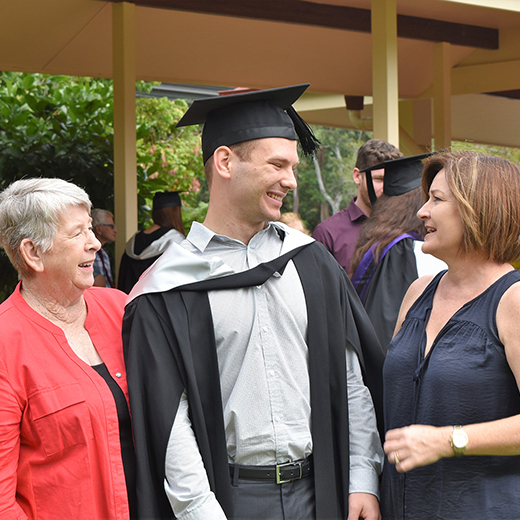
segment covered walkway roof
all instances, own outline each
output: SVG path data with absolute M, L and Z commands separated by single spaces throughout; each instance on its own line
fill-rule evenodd
M 115 89 L 116 173 L 116 216 L 121 230 L 118 249 L 136 228 L 137 216 L 130 208 L 135 204 L 135 169 L 132 165 L 132 114 L 133 80 L 138 79 L 190 85 L 222 85 L 266 88 L 308 82 L 312 85 L 297 107 L 309 122 L 348 128 L 374 128 L 374 135 L 398 144 L 408 154 L 433 146 L 441 149 L 453 139 L 520 147 L 520 0 L 241 0 L 137 0 L 130 2 L 91 0 L 22 0 L 1 2 L 0 70 L 33 72 L 114 78 Z

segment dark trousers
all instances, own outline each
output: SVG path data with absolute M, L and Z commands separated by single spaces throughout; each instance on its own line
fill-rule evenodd
M 252 480 L 238 479 L 238 486 L 232 486 L 232 496 L 235 514 L 231 520 L 315 520 L 315 506 L 314 477 L 311 475 L 302 479 L 282 484 Z

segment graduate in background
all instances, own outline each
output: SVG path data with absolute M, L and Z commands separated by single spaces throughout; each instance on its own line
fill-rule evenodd
M 401 303 L 410 284 L 420 276 L 437 273 L 448 266 L 433 256 L 422 253 L 421 248 L 425 230 L 423 222 L 417 217 L 417 212 L 424 202 L 421 188 L 422 160 L 432 154 L 428 153 L 409 157 L 400 158 L 373 166 L 366 170 L 368 191 L 371 197 L 374 208 L 371 215 L 362 226 L 351 265 L 351 274 L 352 281 L 378 335 L 382 347 L 386 350 L 392 338 Z M 383 195 L 377 200 L 372 186 L 370 170 L 385 168 Z
M 127 242 L 124 254 L 121 259 L 118 281 L 118 288 L 128 294 L 144 271 L 149 268 L 172 243 L 180 243 L 186 238 L 182 219 L 181 200 L 178 192 L 156 192 L 153 201 L 152 214 L 153 226 L 137 233 Z

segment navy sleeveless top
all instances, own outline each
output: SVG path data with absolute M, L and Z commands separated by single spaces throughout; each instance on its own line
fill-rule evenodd
M 438 284 L 445 271 L 437 275 L 411 307 L 399 332 L 391 342 L 383 370 L 385 431 L 414 424 L 440 426 L 470 424 L 491 421 L 520 414 L 520 394 L 513 374 L 508 365 L 503 345 L 499 338 L 496 323 L 496 311 L 502 295 L 514 283 L 520 281 L 520 273 L 515 270 L 504 275 L 481 294 L 458 310 L 439 333 L 425 358 L 424 354 L 426 343 L 426 327 L 431 310 L 433 297 Z M 385 463 L 381 494 L 381 507 L 383 520 L 411 519 L 416 520 L 480 519 L 507 520 L 520 517 L 520 456 L 465 456 L 442 459 L 433 464 L 412 470 L 406 474 L 399 474 L 391 464 Z

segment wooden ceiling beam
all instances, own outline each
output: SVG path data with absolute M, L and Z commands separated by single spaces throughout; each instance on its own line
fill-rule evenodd
M 520 59 L 500 62 L 458 66 L 451 68 L 451 95 L 460 95 L 486 93 L 488 94 L 495 93 L 504 97 L 509 93 L 508 97 L 512 97 L 514 92 L 520 90 Z M 430 98 L 434 96 L 433 87 L 431 84 L 427 89 L 418 96 L 419 99 Z
M 318 3 L 302 0 L 134 0 L 130 1 L 137 6 L 176 10 L 207 14 L 308 25 L 335 29 L 371 33 L 371 10 L 344 6 Z M 397 14 L 397 27 L 398 37 L 437 42 L 443 42 L 470 47 L 495 50 L 499 48 L 499 33 L 498 29 L 463 24 Z M 107 0 L 116 3 L 125 0 Z

